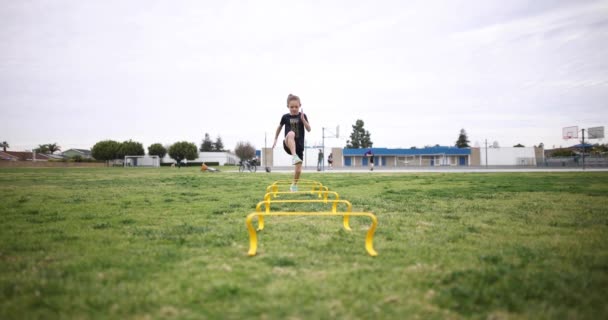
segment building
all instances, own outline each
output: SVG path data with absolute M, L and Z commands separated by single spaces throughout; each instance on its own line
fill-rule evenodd
M 228 152 L 199 152 L 197 159 L 193 160 L 187 160 L 187 162 L 201 163 L 205 162 L 206 163 L 218 163 L 220 166 L 228 164 L 229 165 L 236 165 L 240 162 L 238 158 L 235 154 Z M 162 160 L 163 163 L 172 163 L 177 162 L 173 159 L 167 154 Z
M 74 157 L 79 156 L 84 159 L 93 159 L 91 150 L 81 149 L 70 149 L 63 152 L 61 153 L 64 157 L 69 159 Z
M 367 148 L 363 149 L 342 149 L 343 164 L 333 162 L 336 167 L 365 167 L 369 165 L 370 160 L 370 156 L 365 156 L 370 150 L 374 158 L 374 165 L 377 167 L 405 167 L 466 166 L 471 165 L 471 149 L 446 146 L 429 147 L 412 149 Z M 334 152 L 334 159 L 336 159 L 336 152 Z
M 458 148 L 454 146 L 435 146 L 433 147 L 402 149 L 398 148 L 364 148 L 360 149 L 340 148 L 326 149 L 324 156 L 324 166 L 327 166 L 327 158 L 329 154 L 333 154 L 333 168 L 364 168 L 369 166 L 370 156 L 366 155 L 370 150 L 373 155 L 375 168 L 435 167 L 484 166 L 535 166 L 545 163 L 543 148 L 535 147 L 480 148 Z M 262 166 L 291 166 L 291 157 L 280 149 L 279 152 L 273 152 L 279 148 L 264 148 L 260 151 Z M 304 167 L 316 167 L 318 150 L 319 149 L 305 149 Z
M 11 151 L 0 151 L 0 160 L 17 161 L 48 161 L 50 157 L 45 154 L 26 151 L 27 152 Z
M 481 166 L 535 166 L 544 162 L 544 153 L 543 148 L 535 147 L 501 147 L 497 148 L 474 148 L 479 150 L 479 162 Z

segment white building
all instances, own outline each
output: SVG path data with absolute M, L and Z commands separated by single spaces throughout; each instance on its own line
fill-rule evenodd
M 487 165 L 492 166 L 536 166 L 536 156 L 534 147 L 500 147 L 498 148 L 479 148 L 480 152 L 480 161 L 482 166 L 485 166 L 487 161 Z M 486 149 L 487 151 L 487 158 L 486 155 Z
M 203 163 L 201 162 L 210 163 L 219 163 L 220 167 L 226 164 L 235 165 L 239 163 L 239 159 L 235 154 L 227 152 L 199 152 L 198 158 L 194 160 L 189 160 L 186 162 L 190 162 Z M 171 163 L 176 162 L 175 160 L 166 155 L 163 159 L 163 163 Z

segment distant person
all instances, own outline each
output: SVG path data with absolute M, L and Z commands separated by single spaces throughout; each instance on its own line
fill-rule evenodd
M 276 145 L 282 127 L 285 126 L 285 137 L 283 141 L 283 147 L 286 152 L 292 156 L 292 165 L 295 165 L 293 182 L 290 187 L 290 191 L 295 192 L 298 190 L 297 185 L 302 169 L 302 163 L 304 147 L 304 140 L 305 134 L 304 129 L 309 132 L 311 131 L 311 127 L 305 114 L 300 110 L 301 106 L 300 97 L 290 94 L 287 96 L 287 106 L 289 110 L 289 113 L 284 114 L 276 131 L 275 137 L 273 145 L 273 150 Z
M 211 172 L 219 172 L 219 170 L 208 166 L 203 162 L 201 166 L 201 171 L 204 172 L 206 171 Z
M 365 156 L 369 157 L 370 169 L 370 171 L 373 171 L 374 169 L 374 157 L 373 153 L 371 149 L 367 149 L 369 150 L 365 153 Z
M 321 149 L 319 149 L 318 157 L 317 170 L 317 171 L 321 171 L 323 163 L 324 157 L 323 150 Z
M 328 157 L 328 165 L 330 169 L 333 168 L 333 153 L 330 153 Z

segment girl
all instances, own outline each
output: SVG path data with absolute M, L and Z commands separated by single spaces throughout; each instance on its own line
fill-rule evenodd
M 287 106 L 289 110 L 289 113 L 284 114 L 276 131 L 273 147 L 275 147 L 282 127 L 285 126 L 283 145 L 284 150 L 289 154 L 292 155 L 292 163 L 295 167 L 293 183 L 290 187 L 290 191 L 294 192 L 298 190 L 297 185 L 302 169 L 302 162 L 304 147 L 304 139 L 305 133 L 304 129 L 309 132 L 312 130 L 306 115 L 302 112 L 300 112 L 301 104 L 299 97 L 291 94 L 289 94 L 287 98 Z

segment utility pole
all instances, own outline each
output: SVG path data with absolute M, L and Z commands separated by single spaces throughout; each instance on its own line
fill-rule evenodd
M 323 157 L 321 166 L 321 170 L 322 172 L 325 171 L 324 168 L 325 158 L 324 160 L 325 154 L 325 146 L 324 142 L 325 138 L 325 129 L 326 128 L 322 127 L 322 149 Z
M 585 149 L 586 151 L 585 144 L 585 130 L 583 127 L 582 132 L 582 141 L 583 151 L 582 156 L 583 170 L 585 170 Z
M 325 133 L 325 127 L 322 127 L 322 150 L 323 156 L 321 170 L 324 171 L 325 155 L 325 144 L 324 142 L 326 137 L 329 138 L 339 138 L 339 126 L 337 126 L 335 131 L 332 135 L 326 136 Z M 327 130 L 330 131 L 331 134 L 331 130 Z
M 487 139 L 485 139 L 485 160 L 486 168 L 488 168 L 488 152 Z

